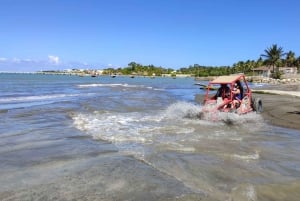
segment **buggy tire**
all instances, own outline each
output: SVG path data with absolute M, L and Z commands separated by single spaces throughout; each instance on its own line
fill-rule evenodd
M 254 98 L 253 103 L 252 101 L 253 105 L 253 110 L 257 112 L 255 113 L 262 113 L 263 112 L 263 108 L 262 101 L 260 98 Z

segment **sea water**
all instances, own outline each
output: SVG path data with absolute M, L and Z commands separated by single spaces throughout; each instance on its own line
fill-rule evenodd
M 199 119 L 202 91 L 192 78 L 161 78 L 137 77 L 133 78 L 120 76 L 113 78 L 108 76 L 88 77 L 61 75 L 26 74 L 15 74 L 1 73 L 0 78 L 0 200 L 241 200 L 300 200 L 300 136 L 299 131 L 268 125 L 259 114 L 251 113 L 241 116 L 234 114 L 222 114 L 219 121 L 208 121 Z

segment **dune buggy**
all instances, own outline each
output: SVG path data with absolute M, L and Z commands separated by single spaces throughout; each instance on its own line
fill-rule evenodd
M 250 89 L 244 74 L 239 74 L 237 75 L 221 76 L 209 82 L 206 88 L 206 92 L 203 104 L 202 111 L 202 115 L 206 115 L 209 116 L 209 119 L 215 119 L 215 113 L 220 112 L 233 112 L 239 114 L 244 114 L 250 112 L 255 111 L 260 114 L 263 110 L 262 101 L 260 98 L 254 97 L 252 95 L 251 89 Z M 221 88 L 222 85 L 226 90 L 222 92 L 218 91 L 217 93 L 211 89 Z M 239 99 L 234 92 L 238 84 L 239 90 Z M 211 95 L 213 91 L 214 95 Z

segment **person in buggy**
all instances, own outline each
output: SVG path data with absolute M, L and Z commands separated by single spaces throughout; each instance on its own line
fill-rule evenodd
M 223 100 L 228 99 L 230 96 L 230 88 L 226 85 L 228 84 L 221 84 L 221 85 L 217 91 L 217 92 L 211 99 L 215 100 L 219 97 L 222 97 Z
M 243 90 L 240 82 L 238 79 L 234 85 L 232 92 L 233 96 L 233 101 L 231 107 L 232 108 L 238 108 L 242 99 L 243 94 L 242 96 Z
M 218 119 L 216 111 L 223 112 L 228 112 L 240 114 L 245 114 L 254 111 L 260 114 L 263 110 L 261 98 L 252 96 L 252 92 L 248 85 L 246 78 L 244 74 L 235 74 L 233 75 L 228 75 L 220 76 L 209 82 L 206 90 L 206 94 L 204 98 L 201 114 L 207 118 L 207 119 L 214 120 Z M 216 84 L 221 85 L 216 94 L 211 97 L 211 90 L 215 90 L 213 86 Z

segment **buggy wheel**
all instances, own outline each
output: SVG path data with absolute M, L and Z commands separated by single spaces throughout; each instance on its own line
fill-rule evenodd
M 263 108 L 262 101 L 260 98 L 254 98 L 254 100 L 252 102 L 253 106 L 253 110 L 257 112 L 255 113 L 259 113 L 263 112 Z

